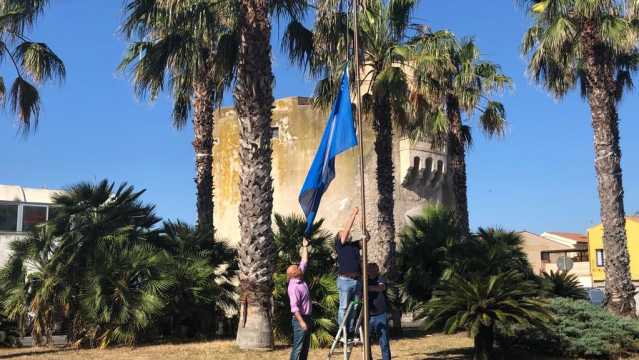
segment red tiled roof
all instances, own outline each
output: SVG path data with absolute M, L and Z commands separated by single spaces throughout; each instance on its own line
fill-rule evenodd
M 639 222 L 639 215 L 635 215 L 631 216 L 627 216 L 626 219 L 628 220 L 632 220 L 636 222 Z
M 576 241 L 577 242 L 583 243 L 587 243 L 588 239 L 587 235 L 578 233 L 562 232 L 546 232 L 549 234 L 555 235 L 561 237 Z

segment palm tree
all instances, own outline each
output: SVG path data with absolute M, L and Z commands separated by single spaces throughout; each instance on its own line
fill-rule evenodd
M 273 336 L 271 322 L 271 311 L 275 247 L 273 243 L 272 221 L 273 191 L 271 172 L 272 148 L 271 144 L 272 132 L 271 124 L 272 118 L 274 76 L 272 71 L 270 38 L 271 34 L 271 16 L 287 18 L 294 22 L 300 21 L 308 8 L 307 0 L 232 0 L 240 40 L 234 96 L 239 125 L 240 141 L 240 194 L 239 217 L 241 237 L 239 247 L 240 315 L 236 344 L 245 349 L 269 349 L 273 347 Z
M 240 310 L 240 322 L 238 327 L 237 342 L 240 348 L 248 349 L 273 348 L 273 337 L 271 323 L 271 309 L 273 285 L 274 257 L 275 253 L 271 223 L 273 196 L 271 172 L 272 148 L 271 143 L 272 131 L 271 127 L 274 77 L 272 72 L 270 39 L 271 29 L 269 1 L 239 0 L 238 24 L 240 39 L 236 85 L 234 95 L 239 124 L 240 142 L 240 194 L 239 217 L 241 235 L 239 247 Z
M 44 43 L 34 42 L 25 34 L 33 25 L 48 3 L 48 0 L 32 0 L 28 1 L 16 0 L 4 0 L 0 5 L 0 17 L 2 21 L 0 25 L 0 54 L 3 59 L 9 59 L 16 72 L 16 77 L 8 93 L 4 83 L 4 79 L 0 78 L 0 98 L 4 99 L 8 95 L 10 110 L 17 115 L 19 128 L 24 135 L 37 128 L 40 113 L 41 101 L 38 90 L 34 84 L 41 84 L 50 80 L 57 80 L 61 82 L 65 77 L 66 71 L 63 61 Z
M 416 87 L 414 97 L 418 99 L 415 104 L 426 103 L 431 115 L 423 117 L 432 122 L 419 130 L 430 129 L 430 136 L 436 144 L 443 142 L 447 144 L 449 159 L 449 169 L 452 179 L 455 198 L 454 207 L 456 221 L 462 234 L 470 234 L 467 193 L 466 151 L 472 142 L 470 126 L 464 124 L 461 117 L 464 113 L 469 117 L 480 111 L 479 122 L 482 131 L 491 136 L 502 135 L 505 129 L 505 110 L 502 104 L 491 99 L 492 94 L 511 86 L 511 79 L 502 73 L 498 65 L 481 60 L 479 50 L 472 39 L 456 40 L 453 35 L 447 32 L 432 33 L 426 30 L 414 39 L 414 72 Z M 447 61 L 442 61 L 443 56 Z
M 126 16 L 122 31 L 132 41 L 119 68 L 122 72 L 131 69 L 136 93 L 142 97 L 147 95 L 154 101 L 164 88 L 169 86 L 174 100 L 172 117 L 174 127 L 182 129 L 191 115 L 194 133 L 193 147 L 195 154 L 198 228 L 214 235 L 213 168 L 213 131 L 215 120 L 214 112 L 221 103 L 225 90 L 230 87 L 234 78 L 237 54 L 238 35 L 234 28 L 233 17 L 225 18 L 222 10 L 207 0 L 174 1 L 166 0 L 131 1 L 126 4 Z
M 607 305 L 609 310 L 618 314 L 634 316 L 635 312 L 634 287 L 630 277 L 625 220 L 617 106 L 623 95 L 624 89 L 632 87 L 632 73 L 637 69 L 639 58 L 636 45 L 637 31 L 635 26 L 639 13 L 636 2 L 627 2 L 626 6 L 617 0 L 527 0 L 523 2 L 531 15 L 533 23 L 526 33 L 522 42 L 522 52 L 530 56 L 528 66 L 529 75 L 557 98 L 561 98 L 579 83 L 582 96 L 587 99 L 591 112 L 594 135 L 595 166 L 600 204 L 600 211 L 604 232 L 604 239 Z
M 443 283 L 441 289 L 436 292 L 434 297 L 417 317 L 427 319 L 426 327 L 430 328 L 443 325 L 445 332 L 450 334 L 462 329 L 467 329 L 469 334 L 474 340 L 474 360 L 487 360 L 492 359 L 495 326 L 522 325 L 532 325 L 541 327 L 552 318 L 545 309 L 546 305 L 544 301 L 537 299 L 537 289 L 531 281 L 525 281 L 517 271 L 511 271 L 491 276 L 467 279 L 455 274 L 448 280 Z
M 407 57 L 406 45 L 410 28 L 410 17 L 417 4 L 417 0 L 372 0 L 365 3 L 360 11 L 359 26 L 363 92 L 362 110 L 370 118 L 375 135 L 374 148 L 376 156 L 377 204 L 377 229 L 374 241 L 374 259 L 391 282 L 395 279 L 395 238 L 396 234 L 394 210 L 394 167 L 392 155 L 394 128 L 403 130 L 407 122 L 406 106 L 409 83 L 405 69 Z M 299 23 L 292 23 L 286 31 L 284 46 L 293 61 L 303 66 L 312 74 L 321 78 L 315 89 L 316 106 L 327 107 L 336 96 L 341 73 L 346 65 L 352 74 L 357 70 L 349 59 L 349 42 L 353 29 L 345 9 L 340 9 L 335 1 L 324 0 L 318 3 L 316 23 L 311 31 Z M 354 88 L 360 85 L 352 82 Z

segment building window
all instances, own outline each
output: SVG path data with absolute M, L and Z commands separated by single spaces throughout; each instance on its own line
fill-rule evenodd
M 603 249 L 596 249 L 596 265 L 599 267 L 603 267 L 605 262 L 604 253 Z
M 43 206 L 30 206 L 26 205 L 23 206 L 22 227 L 21 231 L 26 232 L 30 231 L 37 225 L 46 222 L 47 214 L 47 207 Z
M 0 204 L 0 231 L 9 232 L 16 232 L 17 230 L 18 208 L 18 204 Z
M 58 214 L 59 210 L 59 207 L 55 206 L 49 206 L 48 209 L 47 217 L 47 221 L 50 220 L 55 219 Z
M 541 258 L 542 262 L 550 262 L 550 253 L 546 252 L 541 252 Z
M 279 127 L 271 127 L 272 134 L 271 137 L 273 139 L 278 139 L 279 137 Z

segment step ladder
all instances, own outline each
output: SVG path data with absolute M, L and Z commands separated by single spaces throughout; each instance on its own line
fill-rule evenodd
M 342 321 L 339 325 L 338 331 L 334 339 L 328 354 L 328 359 L 340 352 L 341 351 L 337 349 L 340 345 L 344 360 L 349 360 L 353 347 L 362 344 L 363 337 L 362 318 L 362 302 L 359 300 L 353 300 L 349 305 Z M 353 333 L 359 335 L 359 337 L 348 337 L 354 334 L 349 335 L 348 326 L 352 317 L 356 313 L 358 314 L 355 326 L 355 332 Z

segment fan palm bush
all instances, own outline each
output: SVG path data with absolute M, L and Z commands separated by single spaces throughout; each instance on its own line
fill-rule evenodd
M 398 249 L 397 264 L 399 273 L 402 274 L 400 283 L 401 303 L 404 311 L 411 311 L 419 304 L 430 299 L 434 289 L 449 268 L 453 259 L 456 248 L 460 241 L 462 233 L 458 231 L 453 212 L 440 206 L 431 206 L 423 209 L 422 215 L 410 217 L 409 223 L 404 228 L 400 236 L 401 241 Z
M 21 347 L 20 335 L 17 322 L 9 320 L 6 316 L 0 314 L 0 347 Z
M 314 325 L 311 336 L 311 346 L 320 347 L 329 345 L 337 327 L 336 321 L 339 302 L 338 293 L 335 276 L 335 260 L 328 242 L 334 239 L 331 235 L 321 229 L 323 220 L 319 220 L 313 226 L 310 237 L 309 262 L 304 278 L 309 287 L 313 308 L 313 317 Z M 277 230 L 274 237 L 278 255 L 274 295 L 274 325 L 275 335 L 278 339 L 288 341 L 292 338 L 290 303 L 288 299 L 286 269 L 290 264 L 299 262 L 299 252 L 306 226 L 306 221 L 301 217 L 296 215 L 286 216 L 276 214 L 275 219 Z
M 585 300 L 589 299 L 588 294 L 575 275 L 565 271 L 551 271 L 549 272 L 543 272 L 541 276 L 543 289 L 548 292 L 549 295 L 559 297 L 569 298 L 578 300 L 580 299 Z
M 100 243 L 93 254 L 94 265 L 89 267 L 82 282 L 79 315 L 85 325 L 82 341 L 86 343 L 104 348 L 112 344 L 120 344 L 133 345 L 160 314 L 164 306 L 163 293 L 170 285 L 161 265 L 166 262 L 165 255 L 152 245 L 131 244 L 130 233 L 113 234 L 113 236 Z
M 416 317 L 426 319 L 426 327 L 442 326 L 447 333 L 454 333 L 461 330 L 467 330 L 469 334 L 474 340 L 474 360 L 487 360 L 492 358 L 495 332 L 495 326 L 505 326 L 513 324 L 526 325 L 531 324 L 540 328 L 552 318 L 545 309 L 546 303 L 536 297 L 537 291 L 533 282 L 525 280 L 515 269 L 501 274 L 466 279 L 457 274 L 453 274 L 449 279 L 443 282 L 440 289 L 435 292 L 434 297 Z
M 236 274 L 237 270 L 236 251 L 220 241 L 211 242 L 211 236 L 185 223 L 179 222 L 165 222 L 156 245 L 166 252 L 165 262 L 161 265 L 163 274 L 167 277 L 169 285 L 163 292 L 163 297 L 166 301 L 162 316 L 159 322 L 164 335 L 174 338 L 211 338 L 224 330 L 219 327 L 237 314 L 236 283 Z
M 534 279 L 534 274 L 532 268 L 522 247 L 522 239 L 518 233 L 496 228 L 479 228 L 477 233 L 472 235 L 471 239 L 460 246 L 455 254 L 455 259 L 451 263 L 451 269 L 467 277 L 474 276 L 488 276 L 495 275 L 514 270 L 529 279 Z
M 64 308 L 69 300 L 68 284 L 58 276 L 52 261 L 56 244 L 49 227 L 38 226 L 25 238 L 16 240 L 10 244 L 11 255 L 7 263 L 0 271 L 0 285 L 5 296 L 2 305 L 5 313 L 10 321 L 15 321 L 22 336 L 29 329 L 36 345 L 51 345 L 53 333 L 55 329 L 55 322 L 64 316 Z
M 55 215 L 47 224 L 37 227 L 30 236 L 11 243 L 13 252 L 8 262 L 1 270 L 0 283 L 7 297 L 3 304 L 6 314 L 12 319 L 26 324 L 27 320 L 31 321 L 32 333 L 38 344 L 49 343 L 56 326 L 62 324 L 67 332 L 68 340 L 77 345 L 95 345 L 106 346 L 113 343 L 130 344 L 137 341 L 162 308 L 161 290 L 168 285 L 159 268 L 163 254 L 150 242 L 157 234 L 152 228 L 159 220 L 154 214 L 154 207 L 138 200 L 143 193 L 126 184 L 118 186 L 105 180 L 97 184 L 81 183 L 70 187 L 64 192 L 54 196 Z

